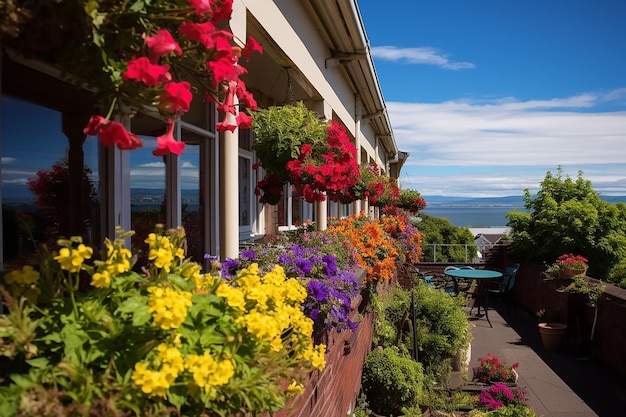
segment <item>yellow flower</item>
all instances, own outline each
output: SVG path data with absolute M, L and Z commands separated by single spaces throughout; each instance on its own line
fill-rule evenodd
M 245 311 L 246 300 L 242 291 L 238 288 L 232 286 L 227 283 L 221 283 L 217 289 L 215 294 L 225 299 L 230 307 L 236 308 L 242 311 Z
M 288 397 L 292 397 L 297 395 L 303 392 L 305 390 L 304 389 L 303 385 L 299 383 L 295 380 L 293 380 L 289 386 L 287 388 L 286 393 Z
M 207 391 L 211 386 L 227 384 L 234 374 L 235 370 L 233 363 L 229 360 L 216 361 L 210 354 L 205 353 L 202 355 L 188 355 L 185 361 L 186 368 L 192 373 L 194 381 L 198 386 L 203 388 Z
M 98 288 L 108 288 L 110 285 L 111 281 L 109 271 L 105 270 L 101 272 L 97 272 L 92 275 L 92 278 L 91 285 Z
M 91 258 L 94 249 L 83 244 L 79 244 L 77 248 L 69 248 L 65 247 L 60 249 L 59 254 L 53 258 L 58 261 L 62 269 L 66 270 L 72 273 L 79 272 L 85 259 Z
M 158 396 L 166 398 L 166 391 L 171 384 L 168 381 L 167 376 L 165 373 L 158 371 L 153 371 L 148 369 L 145 363 L 140 362 L 135 364 L 135 368 L 132 377 L 133 381 L 140 387 L 142 391 L 150 396 Z
M 149 307 L 148 312 L 153 313 L 154 322 L 165 330 L 177 328 L 182 324 L 186 317 L 188 308 L 192 305 L 191 299 L 192 293 L 176 290 L 168 287 L 164 288 L 152 286 L 147 289 L 152 294 L 148 303 Z
M 40 277 L 40 273 L 33 268 L 33 267 L 29 265 L 24 265 L 21 270 L 13 270 L 7 273 L 4 277 L 5 282 L 8 284 L 20 284 L 27 285 L 32 284 L 38 281 Z
M 311 363 L 311 365 L 321 371 L 325 368 L 325 357 L 324 357 L 326 346 L 323 344 L 321 344 L 315 347 L 314 348 L 311 344 L 304 352 L 300 353 L 303 358 Z

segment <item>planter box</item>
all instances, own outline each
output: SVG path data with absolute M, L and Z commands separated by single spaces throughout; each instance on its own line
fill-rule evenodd
M 322 372 L 316 371 L 311 373 L 303 393 L 292 399 L 287 408 L 273 414 L 273 417 L 329 417 L 346 416 L 354 407 L 361 388 L 361 379 L 363 364 L 367 355 L 371 351 L 373 331 L 373 318 L 371 313 L 366 310 L 363 294 L 352 300 L 353 314 L 351 318 L 355 320 L 357 314 L 362 314 L 362 319 L 355 331 L 329 332 L 323 337 L 327 343 L 326 366 Z

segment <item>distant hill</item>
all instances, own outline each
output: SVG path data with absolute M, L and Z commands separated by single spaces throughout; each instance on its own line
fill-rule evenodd
M 448 207 L 524 207 L 524 203 L 523 196 L 489 197 L 483 198 L 475 198 L 448 196 L 423 196 L 429 208 Z M 618 202 L 622 202 L 626 203 L 626 196 L 601 196 L 602 199 L 610 203 L 614 204 Z

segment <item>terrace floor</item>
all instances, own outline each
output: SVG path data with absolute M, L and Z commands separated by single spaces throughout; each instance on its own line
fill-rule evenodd
M 511 364 L 519 361 L 519 375 L 518 386 L 525 388 L 530 407 L 541 417 L 610 417 L 626 415 L 626 378 L 602 363 L 593 359 L 583 360 L 577 359 L 566 346 L 559 352 L 544 351 L 538 329 L 536 317 L 523 309 L 512 307 L 510 316 L 506 307 L 496 302 L 488 312 L 493 328 L 489 327 L 487 320 L 482 318 L 473 321 L 470 372 L 471 378 L 471 368 L 478 365 L 478 358 L 485 357 L 490 353 Z

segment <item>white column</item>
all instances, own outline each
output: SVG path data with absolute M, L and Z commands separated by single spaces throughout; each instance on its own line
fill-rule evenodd
M 316 202 L 316 206 L 317 216 L 316 222 L 317 228 L 315 230 L 322 231 L 327 229 L 327 200 L 319 202 Z
M 226 131 L 219 134 L 220 146 L 220 192 L 219 196 L 221 217 L 220 222 L 220 257 L 222 261 L 228 258 L 236 258 L 239 254 L 239 228 L 238 215 L 239 211 L 238 190 L 238 128 L 234 132 Z M 226 113 L 227 122 L 231 124 L 236 125 L 235 116 L 230 113 Z M 235 105 L 238 104 L 235 96 Z

